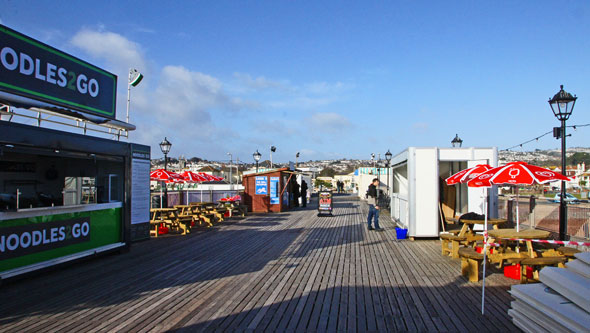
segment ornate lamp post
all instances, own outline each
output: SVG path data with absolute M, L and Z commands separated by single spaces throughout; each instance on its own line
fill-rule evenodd
M 387 165 L 387 177 L 388 197 L 390 194 L 389 173 L 390 163 L 392 158 L 392 154 L 389 149 L 388 150 L 385 154 Z
M 453 148 L 460 148 L 462 145 L 463 140 L 457 136 L 459 135 L 457 133 L 455 137 L 451 142 Z
M 167 155 L 169 152 L 171 148 L 172 144 L 168 141 L 166 137 L 165 138 L 159 145 L 161 150 L 164 155 L 165 159 L 165 162 L 164 169 L 167 170 L 167 161 L 168 163 Z M 164 184 L 165 190 L 164 188 L 166 203 L 166 207 L 168 207 L 167 202 L 167 197 L 168 199 L 167 192 L 167 187 L 165 181 Z M 161 202 L 161 206 L 162 208 L 162 204 Z
M 560 86 L 560 91 L 553 96 L 548 102 L 555 116 L 561 123 L 561 128 L 554 128 L 554 136 L 561 139 L 562 174 L 566 177 L 566 122 L 572 113 L 577 97 L 563 90 L 563 85 Z M 565 200 L 566 192 L 566 186 L 565 181 L 561 181 L 561 193 L 559 213 L 559 234 L 560 240 L 565 240 L 567 232 L 567 208 Z
M 258 149 L 254 154 L 253 152 L 253 157 L 256 163 L 256 173 L 258 173 L 259 168 L 258 170 L 259 161 L 261 158 L 261 153 L 258 152 Z

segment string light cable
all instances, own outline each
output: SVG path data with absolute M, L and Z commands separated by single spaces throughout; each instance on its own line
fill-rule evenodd
M 553 131 L 548 131 L 532 139 L 528 140 L 516 145 L 500 150 L 503 151 L 509 151 L 515 148 L 524 147 L 522 146 L 532 142 L 537 141 L 541 138 L 553 133 Z M 566 126 L 568 128 L 572 128 L 577 131 L 577 128 L 586 127 L 590 126 L 590 122 L 589 124 L 581 124 Z

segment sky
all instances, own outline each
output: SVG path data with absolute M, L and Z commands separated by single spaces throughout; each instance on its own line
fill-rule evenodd
M 252 162 L 252 153 L 258 149 L 267 160 L 271 144 L 278 148 L 272 159 L 279 162 L 294 161 L 296 152 L 302 153 L 299 161 L 342 158 L 370 159 L 370 154 L 398 153 L 410 146 L 448 146 L 457 133 L 465 146 L 509 148 L 560 126 L 547 102 L 564 84 L 565 90 L 579 97 L 568 124 L 587 124 L 590 93 L 590 2 L 586 1 L 280 1 L 44 1 L 0 1 L 0 23 L 118 75 L 117 118 L 125 120 L 128 69 L 136 68 L 146 76 L 131 92 L 131 123 L 137 126 L 129 141 L 151 145 L 154 159 L 162 156 L 158 144 L 165 136 L 173 145 L 169 156 L 201 157 L 212 160 L 228 160 L 228 152 L 242 161 Z M 573 130 L 567 146 L 589 146 L 590 127 Z M 549 135 L 515 150 L 558 148 L 560 143 Z

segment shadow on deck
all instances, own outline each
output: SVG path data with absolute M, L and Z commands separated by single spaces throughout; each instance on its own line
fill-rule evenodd
M 481 283 L 469 284 L 460 275 L 459 262 L 440 255 L 439 241 L 395 242 L 393 224 L 385 213 L 381 219 L 385 232 L 368 232 L 365 227 L 366 206 L 351 196 L 335 196 L 335 217 L 317 217 L 313 202 L 309 208 L 225 222 L 212 228 L 198 231 L 186 236 L 163 237 L 132 245 L 130 253 L 103 257 L 3 285 L 0 291 L 0 331 L 60 330 L 81 331 L 113 331 L 182 329 L 187 331 L 220 329 L 235 330 L 320 330 L 439 331 L 515 330 L 506 313 L 511 298 L 506 291 L 511 283 L 499 274 L 492 274 L 487 281 L 489 312 L 485 317 L 479 313 Z

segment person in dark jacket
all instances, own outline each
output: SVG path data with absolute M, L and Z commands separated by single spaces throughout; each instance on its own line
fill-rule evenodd
M 294 207 L 299 207 L 300 185 L 299 187 L 299 185 L 296 180 L 293 183 L 293 191 Z
M 302 206 L 305 207 L 306 207 L 307 195 L 307 191 L 308 187 L 306 182 L 304 181 L 306 180 L 302 180 L 302 182 L 300 192 L 302 200 Z
M 371 184 L 368 188 L 367 193 L 367 198 L 369 207 L 369 211 L 367 220 L 368 224 L 368 230 L 375 230 L 380 231 L 384 230 L 379 226 L 379 220 L 378 191 L 377 187 L 379 184 L 379 180 L 376 178 L 374 178 Z M 372 223 L 373 219 L 374 229 Z

